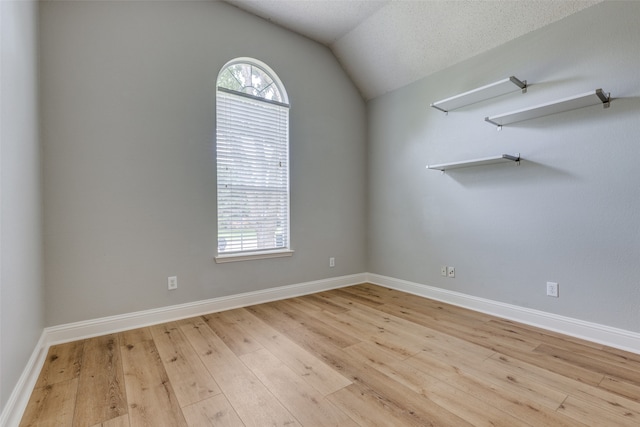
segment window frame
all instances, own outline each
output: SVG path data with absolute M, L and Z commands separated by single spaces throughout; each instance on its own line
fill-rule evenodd
M 220 165 L 218 158 L 220 120 L 218 113 L 221 92 L 234 96 L 287 108 L 286 117 L 286 221 L 286 237 L 285 246 L 263 249 L 234 251 L 226 253 L 219 250 L 220 229 L 219 225 L 220 217 L 220 187 L 216 183 L 216 200 L 217 204 L 216 215 L 216 250 L 215 263 L 223 263 L 250 260 L 286 257 L 291 257 L 295 251 L 291 248 L 291 205 L 290 200 L 291 196 L 290 157 L 290 137 L 289 132 L 290 126 L 289 99 L 284 86 L 276 73 L 266 64 L 254 58 L 241 57 L 228 62 L 221 68 L 216 80 L 216 159 L 217 181 L 221 178 L 218 169 Z M 281 101 L 268 99 L 248 93 L 219 86 L 221 75 L 231 67 L 238 64 L 245 64 L 255 67 L 270 78 L 280 94 Z

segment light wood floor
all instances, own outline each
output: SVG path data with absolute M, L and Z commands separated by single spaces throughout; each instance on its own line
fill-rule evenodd
M 303 297 L 238 309 L 52 347 L 21 424 L 25 426 L 301 426 L 584 426 L 640 426 L 640 356 L 376 286 L 366 284 Z

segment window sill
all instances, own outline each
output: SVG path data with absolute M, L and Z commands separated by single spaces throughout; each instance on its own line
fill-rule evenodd
M 288 249 L 283 250 L 279 250 L 259 252 L 249 252 L 224 255 L 226 254 L 220 254 L 215 257 L 215 262 L 219 264 L 222 263 L 237 262 L 242 261 L 283 257 L 291 257 L 295 251 Z

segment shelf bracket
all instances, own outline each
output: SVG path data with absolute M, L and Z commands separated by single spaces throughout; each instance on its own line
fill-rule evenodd
M 512 76 L 509 78 L 511 82 L 520 88 L 523 94 L 526 93 L 527 93 L 527 89 L 528 85 L 527 84 L 527 80 L 522 80 L 522 81 L 513 76 Z
M 596 91 L 596 94 L 603 104 L 603 108 L 609 108 L 610 106 L 610 93 L 605 93 L 601 91 Z
M 430 106 L 436 109 L 445 113 L 445 115 L 448 115 L 448 110 L 441 108 L 438 106 L 434 104 L 431 104 Z

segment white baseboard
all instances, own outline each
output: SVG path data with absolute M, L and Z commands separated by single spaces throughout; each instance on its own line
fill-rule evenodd
M 53 345 L 152 325 L 201 315 L 310 294 L 366 282 L 366 273 L 352 275 L 314 281 L 251 292 L 155 309 L 102 318 L 45 328 L 39 341 L 27 365 L 0 415 L 0 427 L 18 426 L 47 355 L 49 347 Z
M 6 403 L 4 408 L 0 414 L 0 427 L 9 427 L 18 426 L 36 383 L 47 354 L 48 347 L 45 343 L 46 339 L 44 330 L 24 370 Z
M 631 352 L 640 354 L 640 334 L 625 330 L 554 314 L 472 296 L 452 291 L 375 274 L 366 273 L 367 282 L 454 305 L 549 330 Z
M 73 341 L 128 330 L 191 317 L 294 297 L 366 282 L 366 273 L 352 275 L 314 281 L 251 292 L 160 308 L 102 318 L 45 328 L 46 344 L 50 345 Z

